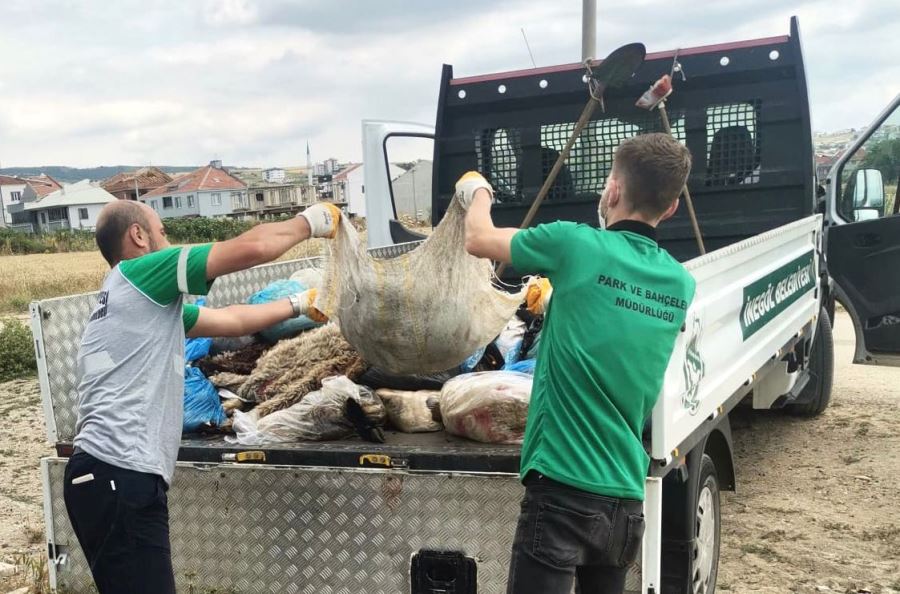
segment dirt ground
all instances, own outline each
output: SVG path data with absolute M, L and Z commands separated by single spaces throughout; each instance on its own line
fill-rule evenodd
M 900 393 L 900 369 L 851 365 L 855 336 L 847 314 L 838 313 L 835 331 L 835 379 L 831 406 L 821 417 L 806 421 L 771 412 L 737 416 L 734 420 L 737 491 L 722 496 L 722 544 L 719 590 L 741 593 L 827 592 L 889 594 L 900 591 Z
M 41 554 L 45 549 L 44 544 L 41 481 L 39 471 L 39 458 L 52 454 L 53 450 L 47 440 L 44 427 L 38 381 L 34 379 L 13 381 L 0 384 L 0 562 L 17 566 L 20 574 L 31 573 L 40 564 Z M 24 583 L 24 575 L 3 577 L 0 571 L 0 594 Z
M 852 366 L 853 331 L 846 314 L 840 314 L 835 327 L 836 373 L 832 406 L 823 416 L 812 420 L 793 419 L 777 413 L 741 415 L 734 419 L 738 492 L 723 494 L 722 554 L 718 587 L 721 592 L 778 594 L 816 592 L 895 594 L 900 592 L 900 411 L 900 369 Z M 43 548 L 41 494 L 38 459 L 52 451 L 45 439 L 37 380 L 0 383 L 0 562 L 14 563 L 17 553 L 40 554 Z M 0 577 L 0 594 L 19 584 Z

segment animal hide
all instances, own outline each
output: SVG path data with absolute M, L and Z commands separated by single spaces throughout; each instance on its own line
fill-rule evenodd
M 195 364 L 207 377 L 224 372 L 248 376 L 254 369 L 260 357 L 271 347 L 261 343 L 255 343 L 238 350 L 226 352 L 211 356 L 204 357 Z
M 366 370 L 367 365 L 356 350 L 351 347 L 335 324 L 328 324 L 290 339 L 281 341 L 260 358 L 254 371 L 240 389 L 239 394 L 242 398 L 261 402 L 255 409 L 260 419 L 273 412 L 287 408 L 301 401 L 306 394 L 320 389 L 322 379 L 332 376 L 344 375 L 355 382 Z
M 410 433 L 439 431 L 443 428 L 442 424 L 434 419 L 434 409 L 439 407 L 440 391 L 425 390 L 415 391 L 404 391 L 388 389 L 380 389 L 375 392 L 383 403 L 390 424 L 400 431 Z
M 239 393 L 240 389 L 250 376 L 248 375 L 241 375 L 234 373 L 226 372 L 222 372 L 208 377 L 209 381 L 217 388 L 223 388 L 235 393 Z

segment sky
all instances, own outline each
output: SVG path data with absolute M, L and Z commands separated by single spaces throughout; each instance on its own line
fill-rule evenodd
M 579 61 L 581 48 L 581 0 L 174 0 L 2 0 L 0 10 L 0 166 L 198 165 L 219 158 L 228 165 L 266 167 L 304 165 L 307 141 L 316 162 L 332 156 L 344 161 L 361 159 L 361 120 L 368 118 L 434 123 L 441 64 L 453 64 L 455 77 L 530 67 L 531 62 L 520 31 L 524 28 L 538 67 Z M 865 125 L 900 91 L 900 12 L 896 0 L 598 0 L 598 54 L 603 55 L 626 42 L 641 41 L 652 51 L 788 34 L 790 15 L 799 16 L 814 130 L 828 131 Z

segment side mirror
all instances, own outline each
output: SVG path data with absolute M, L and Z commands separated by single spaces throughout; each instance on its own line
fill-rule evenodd
M 884 207 L 884 185 L 881 171 L 877 169 L 862 169 L 857 171 L 853 194 L 855 221 L 862 221 L 876 219 L 882 216 L 882 211 Z
M 884 185 L 881 171 L 877 169 L 861 169 L 856 172 L 856 180 L 853 197 L 853 203 L 855 208 L 863 208 L 867 209 L 878 208 L 882 208 L 884 203 Z
M 820 199 L 821 198 L 825 197 L 826 193 L 826 191 L 823 185 L 821 184 L 817 184 L 816 187 L 816 198 Z

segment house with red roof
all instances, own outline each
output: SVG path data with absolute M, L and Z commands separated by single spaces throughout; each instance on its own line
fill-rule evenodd
M 49 195 L 62 189 L 62 184 L 49 175 L 43 174 L 38 176 L 28 177 L 19 177 L 24 186 L 18 199 L 9 203 L 6 208 L 7 214 L 9 218 L 8 225 L 13 226 L 20 226 L 25 230 L 33 229 L 33 218 L 25 209 L 26 205 L 37 203 Z
M 39 200 L 48 195 L 62 188 L 62 184 L 49 175 L 43 174 L 33 177 L 23 177 L 26 186 L 23 192 L 21 202 L 31 202 Z
M 101 182 L 102 188 L 119 199 L 134 200 L 163 185 L 173 181 L 173 177 L 156 167 L 150 166 L 140 168 L 134 171 L 122 172 L 106 179 Z
M 38 198 L 25 199 L 29 191 L 43 193 L 51 185 L 40 179 L 30 181 L 26 188 L 22 201 L 9 207 L 13 222 L 23 230 L 40 233 L 74 229 L 91 230 L 95 228 L 98 215 L 104 206 L 117 200 L 102 188 L 86 179 L 76 183 L 63 185 L 56 190 L 47 192 Z
M 220 161 L 212 161 L 209 165 L 172 180 L 140 196 L 139 200 L 155 209 L 162 218 L 198 216 L 209 217 L 243 217 L 249 212 L 250 208 L 246 184 L 223 169 Z

